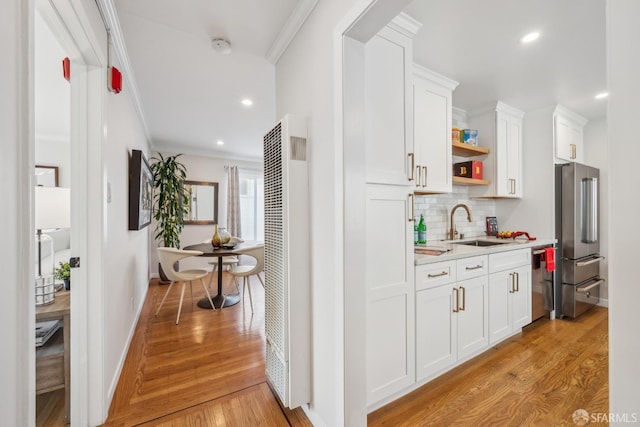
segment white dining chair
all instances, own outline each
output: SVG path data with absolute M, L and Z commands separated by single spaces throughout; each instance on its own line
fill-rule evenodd
M 248 291 L 250 300 L 251 309 L 253 314 L 253 307 L 250 280 L 250 276 L 257 276 L 264 289 L 264 282 L 260 274 L 264 268 L 264 244 L 259 244 L 254 246 L 245 247 L 238 249 L 234 252 L 239 255 L 246 255 L 254 258 L 256 261 L 256 265 L 237 265 L 231 268 L 229 271 L 233 278 L 237 288 L 239 287 L 238 282 L 239 277 L 243 277 L 243 289 L 242 291 L 244 303 L 245 288 Z
M 195 269 L 179 271 L 175 269 L 174 265 L 178 261 L 185 258 L 195 256 L 200 256 L 204 252 L 189 250 L 181 250 L 173 248 L 158 247 L 158 253 L 161 266 L 167 277 L 171 282 L 155 314 L 157 316 L 169 293 L 173 285 L 178 282 L 182 282 L 182 287 L 176 322 L 176 326 L 179 322 L 185 289 L 185 284 L 188 280 L 190 287 L 192 302 L 193 304 L 193 297 L 192 280 L 199 279 L 213 309 L 215 312 L 215 307 L 208 290 L 204 283 L 203 278 L 210 274 L 205 270 Z

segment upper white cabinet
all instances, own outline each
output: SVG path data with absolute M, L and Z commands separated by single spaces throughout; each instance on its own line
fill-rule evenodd
M 457 87 L 458 83 L 414 63 L 413 82 L 413 94 L 414 156 L 412 161 L 415 192 L 436 193 L 452 192 L 452 154 L 451 139 L 452 117 L 452 91 Z
M 524 112 L 500 102 L 496 102 L 486 107 L 469 113 L 468 127 L 478 130 L 479 145 L 488 148 L 492 154 L 488 155 L 484 161 L 484 178 L 490 181 L 488 186 L 475 186 L 470 188 L 469 193 L 471 197 L 502 198 L 521 198 L 523 194 L 523 142 L 522 138 L 523 130 L 522 125 Z
M 583 129 L 587 122 L 587 119 L 562 106 L 558 105 L 554 111 L 553 118 L 554 136 L 556 159 L 582 163 L 584 156 L 583 137 Z
M 408 186 L 412 184 L 412 175 L 410 155 L 413 151 L 413 124 L 411 84 L 412 64 L 412 42 L 410 37 L 390 27 L 386 27 L 365 44 L 365 103 L 366 177 L 367 183 L 387 184 Z

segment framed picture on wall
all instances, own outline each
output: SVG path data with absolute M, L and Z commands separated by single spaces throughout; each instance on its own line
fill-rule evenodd
M 140 230 L 150 224 L 152 215 L 152 207 L 153 175 L 146 158 L 141 150 L 132 150 L 129 169 L 129 230 Z

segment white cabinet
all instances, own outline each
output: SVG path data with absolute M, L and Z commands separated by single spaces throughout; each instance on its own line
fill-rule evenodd
M 556 156 L 557 159 L 582 163 L 584 156 L 583 133 L 583 129 L 588 120 L 562 106 L 558 105 L 555 110 L 553 115 L 554 137 Z
M 411 93 L 412 53 L 412 43 L 410 38 L 386 26 L 365 44 L 365 103 L 366 179 L 367 183 L 376 183 L 406 186 L 412 184 L 409 180 L 412 173 L 409 154 L 413 152 L 412 97 Z
M 451 267 L 451 262 L 446 262 L 416 267 L 416 282 L 421 290 L 416 293 L 416 378 L 420 380 L 431 377 L 462 360 L 484 349 L 488 344 L 488 279 L 485 271 L 478 268 L 467 270 L 467 266 L 487 265 L 487 256 L 478 257 L 470 263 L 465 259 L 457 261 L 455 270 Z M 460 280 L 459 271 L 464 271 L 466 276 L 464 280 Z
M 496 343 L 518 331 L 524 326 L 531 323 L 531 279 L 530 248 L 489 255 L 490 274 L 489 279 L 489 340 L 490 344 Z
M 414 63 L 413 84 L 413 94 L 414 156 L 412 160 L 413 180 L 416 192 L 437 193 L 452 192 L 452 154 L 451 139 L 452 117 L 452 92 L 458 83 L 418 65 Z
M 468 124 L 470 128 L 478 130 L 479 145 L 488 148 L 491 154 L 487 156 L 484 162 L 484 178 L 490 181 L 489 185 L 470 187 L 469 194 L 473 197 L 502 198 L 521 198 L 523 194 L 523 155 L 522 124 L 524 112 L 498 101 L 486 107 L 469 113 Z
M 387 185 L 371 185 L 367 186 L 366 206 L 367 216 L 365 229 L 367 245 L 365 274 L 367 306 L 366 346 L 367 364 L 367 403 L 372 404 L 414 383 L 415 379 L 415 338 L 414 334 L 415 318 L 414 314 L 415 306 L 414 268 L 413 259 L 413 222 L 408 222 L 412 217 L 412 195 L 405 188 Z
M 365 225 L 362 231 L 365 253 L 364 270 L 366 309 L 366 373 L 367 405 L 372 405 L 415 383 L 415 305 L 413 223 L 413 192 L 409 156 L 413 152 L 412 55 L 411 36 L 420 26 L 408 16 L 400 15 L 364 45 L 364 115 L 362 123 L 364 127 L 365 187 Z

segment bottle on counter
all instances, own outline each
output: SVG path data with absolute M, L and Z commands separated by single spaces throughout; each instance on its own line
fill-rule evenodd
M 417 245 L 419 240 L 418 226 L 418 222 L 417 218 L 414 218 L 413 225 L 414 223 L 414 245 Z
M 426 233 L 427 229 L 426 224 L 424 220 L 424 215 L 422 214 L 421 213 L 420 218 L 418 225 L 418 244 L 426 244 Z

